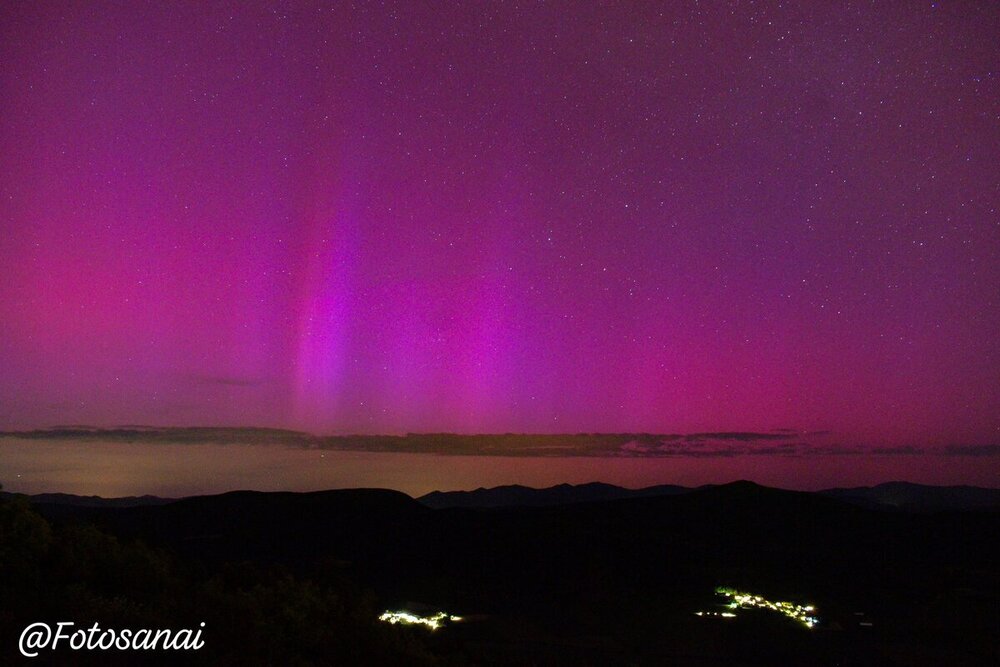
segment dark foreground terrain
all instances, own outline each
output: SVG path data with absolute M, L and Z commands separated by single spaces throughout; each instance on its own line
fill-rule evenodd
M 662 493 L 622 494 L 596 487 L 550 500 L 511 501 L 437 497 L 438 509 L 391 490 L 358 490 L 299 493 L 240 492 L 179 500 L 111 503 L 5 497 L 0 503 L 0 664 L 17 660 L 17 637 L 24 625 L 41 620 L 116 628 L 204 626 L 205 648 L 188 654 L 42 653 L 37 664 L 146 664 L 435 664 L 913 665 L 984 665 L 1000 663 L 1000 513 L 981 502 L 979 509 L 934 509 L 956 506 L 955 492 L 946 493 L 944 503 L 908 502 L 909 510 L 887 509 L 885 490 L 813 494 L 782 491 L 739 482 L 695 490 L 661 487 Z M 733 619 L 695 613 L 719 613 L 717 586 L 729 586 L 771 599 L 815 605 L 819 623 L 813 628 L 771 611 L 738 609 Z M 380 623 L 377 615 L 385 610 L 444 611 L 464 618 L 435 631 Z

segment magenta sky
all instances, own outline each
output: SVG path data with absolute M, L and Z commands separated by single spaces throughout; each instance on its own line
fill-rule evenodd
M 287 426 L 321 432 L 494 432 L 826 430 L 855 445 L 993 445 L 1000 435 L 1000 104 L 1000 6 L 993 3 L 664 3 L 633 8 L 580 3 L 331 4 L 297 3 L 6 3 L 0 12 L 0 429 L 69 423 Z

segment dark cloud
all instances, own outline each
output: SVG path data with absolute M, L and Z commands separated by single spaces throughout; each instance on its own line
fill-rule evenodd
M 912 446 L 901 446 L 903 447 L 891 448 L 874 448 L 869 451 L 873 454 L 895 456 L 901 456 L 922 455 L 926 453 L 924 449 Z
M 290 430 L 259 428 L 125 426 L 108 428 L 73 425 L 30 431 L 0 432 L 0 437 L 40 440 L 46 439 L 164 444 L 204 443 L 225 444 L 272 444 L 320 450 L 389 453 L 415 453 L 456 456 L 660 458 L 726 458 L 739 456 L 815 457 L 830 456 L 914 456 L 930 454 L 953 456 L 1000 456 L 1000 445 L 950 446 L 943 449 L 926 449 L 914 446 L 870 447 L 802 440 L 788 430 L 779 433 L 733 432 L 715 432 L 684 434 L 619 433 L 615 434 L 584 433 L 572 434 L 483 434 L 413 433 L 402 435 L 349 435 L 321 436 Z
M 996 444 L 990 444 L 988 445 L 950 445 L 945 447 L 944 454 L 947 456 L 987 457 L 1000 456 L 1000 445 Z
M 856 455 L 867 452 L 860 447 L 854 447 L 839 445 L 824 445 L 809 448 L 807 454 L 818 456 L 833 456 Z
M 789 439 L 795 437 L 795 434 L 787 431 L 780 432 L 769 432 L 765 433 L 751 432 L 718 432 L 698 433 L 690 434 L 683 436 L 685 440 L 693 442 L 717 440 L 724 441 L 735 441 L 752 443 L 762 441 Z
M 0 437 L 34 440 L 73 440 L 95 442 L 128 442 L 140 444 L 199 444 L 203 443 L 224 444 L 292 444 L 305 446 L 312 442 L 316 437 L 301 432 L 277 429 L 259 428 L 195 427 L 161 427 L 137 425 L 109 428 L 80 425 L 25 431 L 0 432 Z

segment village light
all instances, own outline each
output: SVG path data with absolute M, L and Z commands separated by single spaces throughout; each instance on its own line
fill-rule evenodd
M 462 620 L 460 616 L 450 615 L 443 612 L 439 612 L 431 616 L 421 616 L 404 611 L 398 611 L 394 612 L 386 610 L 379 618 L 380 621 L 387 622 L 391 624 L 418 625 L 424 625 L 432 630 L 442 627 L 445 622 L 456 622 Z

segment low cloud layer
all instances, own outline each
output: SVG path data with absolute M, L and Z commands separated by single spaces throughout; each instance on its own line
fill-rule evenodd
M 951 445 L 946 447 L 944 453 L 949 456 L 960 456 L 985 457 L 1000 456 L 1000 445 L 994 444 L 988 445 Z
M 148 444 L 184 444 L 279 445 L 319 450 L 394 453 L 418 453 L 455 456 L 661 458 L 681 457 L 696 458 L 720 458 L 740 456 L 918 456 L 985 457 L 1000 456 L 1000 445 L 951 445 L 939 448 L 925 448 L 913 446 L 887 447 L 869 447 L 862 445 L 828 444 L 830 434 L 826 432 L 798 432 L 788 429 L 760 432 L 713 432 L 682 434 L 609 434 L 591 433 L 569 434 L 460 434 L 438 433 L 395 435 L 359 435 L 321 436 L 290 430 L 259 428 L 201 428 L 130 426 L 106 429 L 83 426 L 64 426 L 44 430 L 0 432 L 0 438 Z

